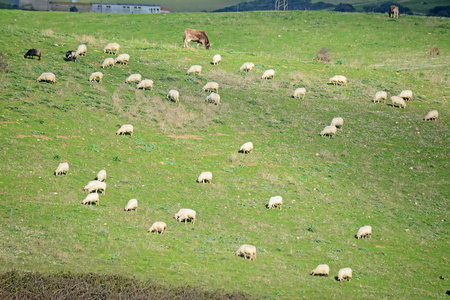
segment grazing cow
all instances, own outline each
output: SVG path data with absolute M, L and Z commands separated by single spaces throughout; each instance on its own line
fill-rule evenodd
M 197 48 L 200 43 L 203 45 L 205 49 L 209 49 L 211 45 L 207 36 L 205 32 L 200 30 L 185 29 L 184 32 L 184 43 L 183 48 L 188 48 L 188 42 L 193 41 L 193 42 L 197 42 Z
M 394 5 L 391 5 L 389 11 L 389 17 L 392 18 L 398 18 L 399 16 L 399 10 L 398 6 Z

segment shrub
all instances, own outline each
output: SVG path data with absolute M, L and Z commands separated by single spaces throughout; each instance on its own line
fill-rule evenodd
M 322 47 L 318 52 L 314 60 L 318 61 L 329 62 L 331 61 L 331 57 L 329 53 L 329 49 L 325 47 Z
M 334 11 L 345 12 L 354 12 L 355 10 L 355 8 L 350 4 L 344 3 L 340 3 L 335 7 Z
M 428 54 L 431 55 L 438 55 L 440 54 L 440 50 L 438 46 L 434 46 L 429 50 Z

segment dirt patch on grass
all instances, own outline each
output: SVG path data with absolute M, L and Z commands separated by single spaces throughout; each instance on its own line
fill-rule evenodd
M 180 139 L 188 139 L 190 138 L 198 140 L 202 140 L 202 138 L 196 135 L 184 134 L 186 135 L 177 136 L 173 135 L 169 135 L 168 137 Z

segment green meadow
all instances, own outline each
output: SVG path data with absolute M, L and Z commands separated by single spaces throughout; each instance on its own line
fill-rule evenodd
M 380 14 L 341 13 L 312 11 L 229 13 L 176 13 L 164 15 L 126 15 L 16 11 L 0 10 L 0 265 L 0 273 L 16 270 L 50 275 L 65 272 L 76 274 L 120 275 L 139 281 L 152 280 L 166 286 L 191 286 L 229 292 L 243 292 L 262 299 L 337 298 L 362 299 L 446 299 L 449 279 L 450 116 L 450 19 L 402 15 L 397 21 Z M 83 206 L 84 187 L 102 168 L 107 170 L 107 188 L 98 206 Z M 112 41 L 121 44 L 120 53 L 130 54 L 130 64 L 101 69 L 104 58 L 116 56 L 103 53 L 103 47 Z M 204 29 L 213 45 L 209 51 L 190 43 L 189 49 L 182 48 L 184 28 Z M 200 89 L 210 80 L 220 83 L 221 104 L 217 106 L 206 103 L 207 94 Z M 136 73 L 154 81 L 154 91 L 136 90 L 136 84 L 125 84 L 126 77 Z M 335 117 L 343 117 L 344 125 L 332 139 L 318 134 Z M 404 110 L 391 105 L 389 98 L 409 89 L 415 94 Z M 181 208 L 192 208 L 198 213 L 195 223 L 179 223 L 172 217 Z M 234 254 L 242 243 L 257 246 L 257 261 L 248 261 Z M 63 60 L 67 51 L 86 43 L 88 54 L 75 62 Z M 325 262 L 332 269 L 328 278 L 309 275 L 312 269 Z M 336 281 L 339 268 L 352 267 L 353 279 L 349 282 Z M 373 226 L 373 238 L 355 239 L 356 230 L 365 225 Z M 167 231 L 162 235 L 147 233 L 154 221 L 167 222 Z M 283 210 L 265 208 L 271 196 L 283 196 Z M 344 87 L 326 84 L 333 75 L 345 75 L 349 82 Z M 56 74 L 56 84 L 35 81 L 43 71 Z M 117 136 L 116 132 L 122 124 L 133 124 L 135 135 Z M 212 184 L 200 184 L 195 181 L 202 171 L 213 172 Z M 22 58 L 29 48 L 40 48 L 43 60 Z M 60 162 L 69 162 L 69 174 L 55 177 L 54 172 Z M 170 88 L 180 91 L 179 104 L 165 100 Z M 375 92 L 383 90 L 389 94 L 385 103 L 372 103 Z M 124 206 L 134 197 L 140 203 L 136 212 L 124 212 Z M 315 61 L 316 53 L 326 46 L 330 62 Z M 251 154 L 238 153 L 239 147 L 250 140 L 255 146 Z M 290 97 L 298 86 L 307 88 L 305 100 Z M 89 75 L 97 70 L 104 74 L 102 83 L 88 82 Z M 187 68 L 197 64 L 202 66 L 202 75 L 186 75 Z M 255 63 L 254 72 L 239 72 L 239 67 L 246 61 Z M 438 121 L 422 121 L 430 110 L 439 110 Z M 263 71 L 274 68 L 275 80 L 261 81 Z M 211 65 L 213 54 L 222 54 L 221 65 Z M 427 54 L 434 45 L 440 49 L 440 55 Z

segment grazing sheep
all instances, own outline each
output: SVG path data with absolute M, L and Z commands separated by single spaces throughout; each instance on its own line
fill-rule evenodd
M 243 244 L 245 245 L 241 245 L 239 249 L 237 250 L 236 255 L 239 256 L 243 256 L 246 261 L 248 255 L 250 261 L 251 260 L 256 260 L 256 247 L 251 245 Z
M 240 67 L 240 71 L 249 72 L 249 71 L 253 71 L 255 67 L 256 66 L 252 63 L 250 62 L 246 62 Z
M 153 232 L 160 233 L 158 234 L 163 234 L 165 231 L 167 227 L 166 223 L 162 222 L 154 222 L 150 228 L 149 228 L 148 232 L 152 233 Z
M 42 82 L 40 81 L 49 82 L 51 83 L 54 84 L 56 83 L 56 78 L 55 74 L 48 72 L 44 72 L 38 77 L 37 82 Z
M 347 83 L 347 78 L 345 76 L 341 75 L 336 75 L 329 79 L 329 80 L 328 84 L 332 84 L 337 85 L 337 84 L 342 85 L 346 85 Z
M 121 54 L 115 59 L 115 63 L 124 64 L 128 64 L 130 59 L 130 55 L 126 54 Z
M 104 194 L 105 196 L 106 184 L 107 183 L 96 180 L 92 181 L 91 181 L 84 187 L 84 191 L 89 194 L 89 193 L 101 191 L 103 196 Z
M 212 173 L 210 172 L 202 172 L 199 176 L 197 180 L 198 183 L 211 183 L 212 181 Z
M 336 117 L 332 119 L 330 126 L 335 126 L 337 128 L 342 129 L 343 125 L 344 122 L 342 117 Z
M 153 88 L 153 81 L 148 79 L 146 79 L 142 80 L 137 86 L 137 89 L 141 89 L 145 90 L 146 89 L 150 89 L 152 92 Z
M 26 58 L 31 57 L 33 60 L 34 56 L 37 56 L 41 61 L 41 51 L 38 49 L 36 49 L 32 48 L 34 49 L 29 49 L 25 55 L 24 54 L 24 58 Z
M 107 176 L 106 170 L 102 169 L 103 170 L 99 171 L 96 177 L 96 180 L 104 182 L 106 180 Z
M 92 194 L 88 194 L 84 200 L 83 200 L 81 204 L 85 205 L 89 204 L 93 204 L 94 202 L 98 207 L 99 203 L 99 195 L 96 193 L 90 193 Z
M 133 136 L 133 129 L 134 131 L 133 125 L 129 124 L 125 124 L 120 127 L 121 128 L 117 131 L 116 135 L 124 135 L 128 133 L 132 136 Z
M 79 45 L 76 51 L 78 57 L 79 56 L 86 56 L 87 52 L 87 48 L 86 45 L 82 44 L 80 45 Z
M 124 209 L 124 211 L 130 211 L 134 210 L 136 211 L 138 206 L 138 202 L 137 199 L 130 199 Z
M 329 125 L 331 126 L 327 126 L 320 132 L 320 136 L 331 136 L 329 137 L 335 136 L 335 135 L 337 131 L 337 127 L 333 125 Z
M 402 90 L 400 94 L 397 96 L 402 98 L 406 101 L 411 101 L 413 96 L 413 94 L 411 90 Z
M 206 98 L 206 102 L 211 103 L 217 105 L 221 104 L 220 103 L 220 95 L 214 92 L 213 92 L 208 96 Z
M 387 99 L 387 93 L 384 91 L 380 91 L 376 93 L 374 97 L 373 102 L 385 102 L 383 101 Z
M 196 74 L 201 75 L 202 67 L 203 66 L 197 65 L 193 65 L 188 69 L 187 74 Z
M 64 175 L 68 173 L 69 169 L 69 164 L 66 162 L 62 163 L 60 163 L 54 173 L 56 176 L 60 175 Z
M 105 46 L 104 49 L 104 53 L 116 54 L 117 55 L 119 51 L 120 47 L 120 45 L 119 44 L 114 42 L 115 43 L 110 43 Z
M 102 64 L 102 68 L 106 68 L 110 66 L 113 67 L 115 63 L 115 62 L 114 58 L 106 58 Z
M 78 55 L 76 51 L 77 50 L 70 50 L 68 51 L 67 51 L 65 55 L 66 59 L 67 60 L 71 60 L 75 62 L 76 62 L 77 57 L 78 59 Z
M 248 143 L 244 143 L 240 148 L 239 152 L 244 153 L 250 153 L 253 149 L 253 143 L 251 142 L 246 142 Z
M 406 103 L 404 99 L 398 96 L 392 96 L 391 99 L 392 103 L 392 107 L 395 107 L 396 105 L 400 108 L 406 108 Z
M 268 209 L 273 209 L 277 207 L 281 210 L 282 208 L 282 197 L 280 196 L 274 196 L 269 199 Z
M 216 82 L 207 82 L 203 88 L 202 87 L 202 91 L 211 91 L 218 92 L 219 86 L 220 85 Z
M 175 214 L 174 218 L 179 222 L 185 221 L 184 222 L 186 223 L 188 220 L 192 222 L 193 223 L 195 223 L 196 216 L 196 212 L 194 210 L 190 209 L 181 209 Z
M 135 82 L 139 83 L 142 79 L 142 76 L 139 74 L 131 74 L 125 81 L 125 83 Z
M 102 82 L 103 74 L 104 73 L 99 72 L 95 72 L 90 75 L 89 80 L 91 82 L 97 81 L 97 78 L 100 83 Z
M 312 275 L 316 276 L 316 275 L 328 277 L 329 275 L 330 269 L 328 265 L 326 264 L 319 264 L 315 269 L 311 271 L 310 275 Z
M 346 280 L 351 281 L 352 275 L 352 269 L 350 268 L 342 268 L 344 269 L 340 269 L 338 273 L 338 281 L 342 281 Z
M 432 121 L 437 119 L 438 117 L 438 112 L 437 110 L 433 110 L 429 112 L 428 113 L 425 117 L 424 120 L 427 121 L 431 120 Z
M 212 64 L 214 65 L 218 65 L 221 61 L 221 55 L 217 54 L 213 56 L 213 60 Z
M 356 236 L 357 239 L 369 237 L 373 236 L 372 235 L 372 227 L 367 225 L 360 228 L 357 233 Z
M 275 71 L 272 69 L 268 69 L 270 70 L 266 70 L 263 74 L 261 78 L 262 79 L 268 80 L 270 79 L 274 79 L 274 77 Z
M 177 103 L 179 100 L 179 92 L 176 90 L 172 90 L 174 89 L 170 90 L 168 94 L 167 95 L 167 99 L 170 100 L 171 100 Z
M 301 98 L 304 99 L 306 94 L 306 89 L 304 88 L 297 88 L 294 92 L 293 96 L 291 97 L 294 98 L 300 98 L 300 96 L 304 96 Z

